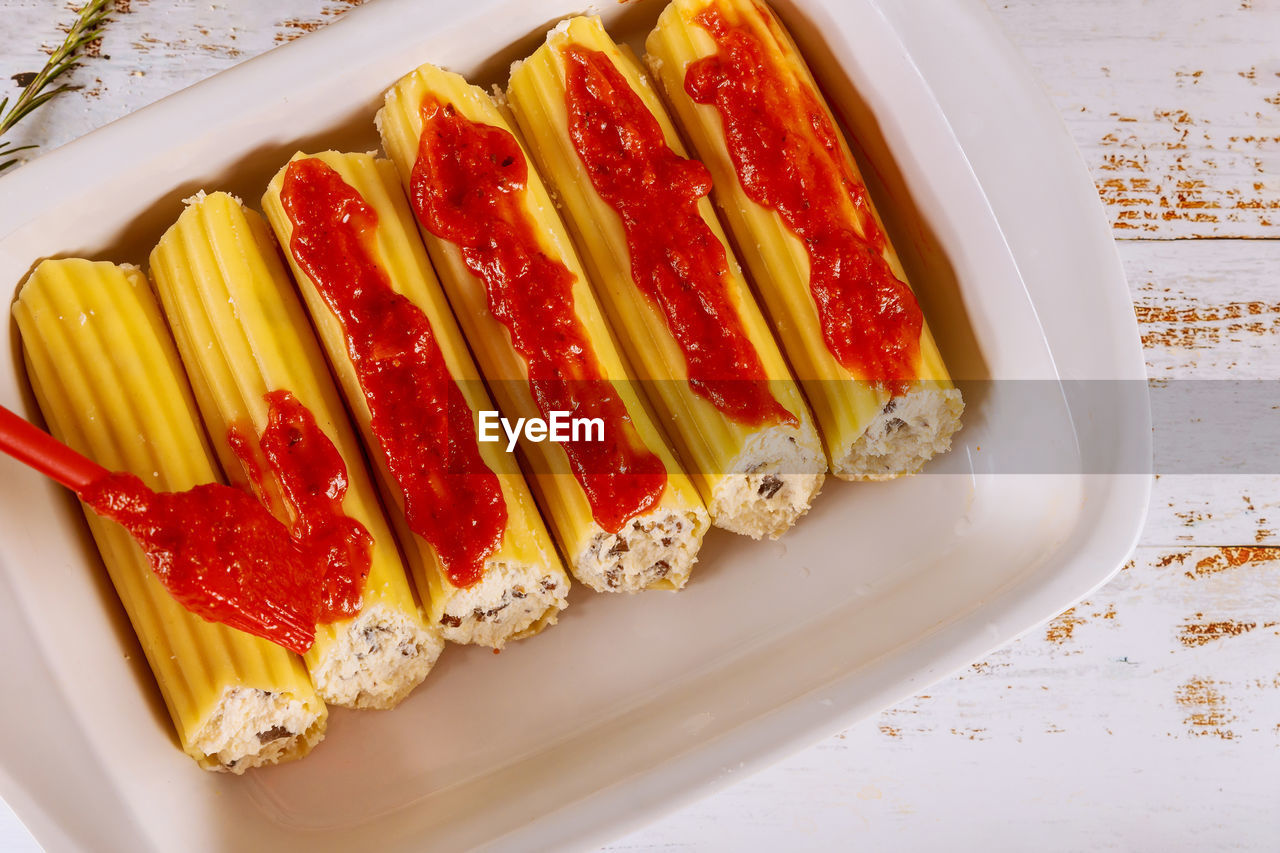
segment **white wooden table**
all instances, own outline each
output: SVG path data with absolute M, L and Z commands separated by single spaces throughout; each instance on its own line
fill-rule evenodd
M 1140 549 L 1125 570 L 1089 600 L 925 693 L 616 843 L 608 849 L 984 849 L 1280 850 L 1280 550 L 1280 475 L 1160 476 Z M 988 0 L 994 13 L 1039 74 L 1095 176 L 1125 262 L 1152 377 L 1280 379 L 1280 0 Z M 117 15 L 95 57 L 75 74 L 82 89 L 40 110 L 13 136 L 53 147 L 184 86 L 336 19 L 359 0 L 115 0 Z M 70 14 L 55 0 L 0 0 L 0 95 L 18 91 L 9 76 L 38 68 Z M 0 850 L 36 849 L 34 843 L 11 814 L 0 807 Z

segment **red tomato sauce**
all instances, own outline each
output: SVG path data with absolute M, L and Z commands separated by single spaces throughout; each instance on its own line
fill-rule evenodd
M 361 593 L 370 568 L 372 540 L 361 523 L 344 515 L 341 504 L 347 488 L 346 465 L 309 410 L 287 390 L 269 392 L 268 426 L 256 444 L 233 426 L 227 438 L 265 498 L 268 475 L 289 512 L 289 520 L 276 519 L 262 502 L 243 490 L 219 484 L 204 484 L 183 492 L 154 492 L 132 473 L 108 473 L 77 493 L 95 512 L 124 526 L 142 547 L 154 571 L 179 603 L 205 620 L 225 624 L 303 654 L 313 645 L 315 625 L 356 615 L 361 607 Z
M 525 201 L 529 165 L 514 136 L 504 128 L 470 121 L 452 106 L 428 94 L 421 105 L 423 129 L 411 179 L 410 199 L 420 222 L 432 235 L 457 245 L 468 268 L 485 286 L 489 311 L 509 331 L 514 348 L 526 361 L 533 398 L 545 419 L 554 411 L 567 411 L 574 417 L 602 419 L 605 441 L 569 441 L 561 444 L 573 473 L 586 494 L 596 523 L 609 532 L 618 531 L 628 520 L 658 504 L 668 477 L 662 461 L 643 444 L 616 389 L 602 374 L 589 337 L 574 308 L 574 276 L 561 261 L 544 253 Z
M 472 411 L 447 366 L 427 317 L 411 300 L 395 292 L 372 251 L 378 214 L 336 171 L 317 158 L 292 161 L 286 173 L 280 200 L 294 227 L 289 249 L 343 327 L 346 346 L 372 417 L 372 430 L 403 495 L 407 525 L 432 545 L 450 582 L 459 587 L 470 587 L 484 576 L 484 560 L 500 547 L 509 515 L 499 481 L 480 456 Z
M 105 474 L 77 493 L 98 514 L 124 526 L 142 548 L 155 573 L 183 607 L 210 622 L 221 622 L 304 655 L 314 642 L 316 622 L 337 621 L 360 612 L 362 590 L 369 575 L 372 541 L 364 525 L 342 513 L 342 499 L 347 490 L 347 466 L 310 411 L 288 391 L 268 392 L 268 426 L 257 443 L 233 426 L 227 438 L 249 472 L 261 501 L 241 489 L 210 482 L 184 492 L 155 492 L 133 474 Z M 269 476 L 275 502 L 288 508 L 286 519 L 276 519 L 267 508 Z
M 810 288 L 828 351 L 850 372 L 901 393 L 915 376 L 923 318 L 911 289 L 895 276 L 884 257 L 885 238 L 872 213 L 864 186 L 848 166 L 839 143 L 838 132 L 812 88 L 784 66 L 748 26 L 731 24 L 714 4 L 697 14 L 695 21 L 715 38 L 718 52 L 689 64 L 683 85 L 694 102 L 715 106 L 721 118 L 729 152 L 744 192 L 755 202 L 778 213 L 791 231 L 804 243 L 810 262 Z
M 626 232 L 633 282 L 663 316 L 684 357 L 691 389 L 733 420 L 751 426 L 780 423 L 796 424 L 796 418 L 773 397 L 759 357 L 746 332 L 728 289 L 728 259 L 723 245 L 699 213 L 699 201 L 711 191 L 711 175 L 702 163 L 682 157 L 669 147 L 658 122 L 605 53 L 571 45 L 562 50 L 566 61 L 566 101 L 570 137 L 597 193 L 619 214 Z
M 310 548 L 325 569 L 319 592 L 317 618 L 319 622 L 335 621 L 358 614 L 361 606 L 361 594 L 371 566 L 373 539 L 363 525 L 345 514 L 342 504 L 348 488 L 348 472 L 343 458 L 316 421 L 312 412 L 287 390 L 279 389 L 265 394 L 269 406 L 267 427 L 256 442 L 235 424 L 228 430 L 228 441 L 250 475 L 252 486 L 262 502 L 271 476 L 288 510 L 292 536 Z
M 239 489 L 217 484 L 203 484 L 179 493 L 152 492 L 136 475 L 110 472 L 77 493 L 99 515 L 122 524 L 141 545 L 153 570 L 178 602 L 203 619 L 246 631 L 303 655 L 314 642 L 316 603 L 323 568 L 254 497 Z

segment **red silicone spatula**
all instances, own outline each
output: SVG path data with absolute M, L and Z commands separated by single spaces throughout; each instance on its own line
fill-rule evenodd
M 155 493 L 134 476 L 114 474 L 0 405 L 0 450 L 76 492 L 97 512 L 122 524 L 141 544 L 153 569 L 170 592 L 188 609 L 209 621 L 220 622 L 275 642 L 298 653 L 306 653 L 314 640 L 318 566 L 296 545 L 287 528 L 246 492 L 216 483 L 203 484 L 185 492 Z
M 74 491 L 79 492 L 95 481 L 107 475 L 108 470 L 64 444 L 25 420 L 7 408 L 0 406 L 0 450 Z

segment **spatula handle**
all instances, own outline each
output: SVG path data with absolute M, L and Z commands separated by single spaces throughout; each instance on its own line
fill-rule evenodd
M 28 422 L 7 408 L 0 406 L 0 450 L 78 493 L 91 483 L 109 473 L 105 468 L 74 450 Z

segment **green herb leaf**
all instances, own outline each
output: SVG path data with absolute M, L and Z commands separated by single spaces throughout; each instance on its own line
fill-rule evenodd
M 109 0 L 91 0 L 80 9 L 62 44 L 49 58 L 45 65 L 22 91 L 8 110 L 9 98 L 0 101 L 0 137 L 26 116 L 49 100 L 64 92 L 78 87 L 65 83 L 52 88 L 52 84 L 78 65 L 84 47 L 102 36 L 110 13 Z M 0 157 L 6 157 L 18 151 L 33 149 L 35 145 L 13 147 L 7 142 L 0 142 Z M 19 158 L 11 158 L 0 163 L 0 173 L 16 164 Z

